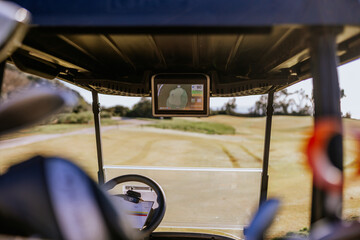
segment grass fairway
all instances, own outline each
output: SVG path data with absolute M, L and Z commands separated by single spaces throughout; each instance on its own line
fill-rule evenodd
M 163 129 L 171 129 L 192 132 L 196 132 L 208 134 L 217 134 L 221 135 L 228 134 L 230 135 L 235 133 L 235 128 L 230 125 L 223 123 L 213 122 L 197 121 L 193 121 L 178 119 L 174 119 L 170 120 L 160 120 L 158 121 L 154 124 L 149 124 L 145 126 L 160 128 Z
M 165 166 L 170 167 L 208 167 L 231 168 L 257 168 L 262 166 L 262 159 L 264 142 L 265 118 L 243 118 L 227 116 L 214 116 L 207 118 L 188 118 L 192 123 L 201 122 L 226 124 L 234 128 L 235 134 L 215 135 L 137 126 L 123 127 L 119 126 L 102 134 L 105 165 Z M 313 119 L 309 117 L 294 117 L 274 116 L 270 157 L 269 174 L 269 197 L 276 197 L 281 199 L 282 207 L 273 224 L 270 231 L 271 236 L 280 235 L 290 231 L 296 231 L 308 226 L 310 217 L 311 185 L 311 175 L 305 163 L 304 143 L 311 133 Z M 97 170 L 95 139 L 94 134 L 78 134 L 80 135 L 67 136 L 13 148 L 1 149 L 0 171 L 4 172 L 9 165 L 26 159 L 36 153 L 47 155 L 58 155 L 72 159 L 83 168 L 95 179 Z M 360 121 L 345 119 L 344 124 L 345 131 L 344 144 L 345 187 L 343 216 L 347 218 L 360 215 L 360 193 L 359 180 L 354 175 L 356 165 L 354 161 L 358 150 L 354 139 L 350 133 L 352 128 L 360 129 Z M 257 203 L 254 203 L 251 210 L 255 209 Z

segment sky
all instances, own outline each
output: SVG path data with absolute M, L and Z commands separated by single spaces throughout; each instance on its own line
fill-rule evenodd
M 341 110 L 344 114 L 350 111 L 352 118 L 360 119 L 360 108 L 358 104 L 360 104 L 360 59 L 357 60 L 338 67 L 338 71 L 340 88 L 344 89 L 346 97 L 341 100 Z M 132 97 L 118 96 L 99 94 L 99 101 L 101 106 L 108 107 L 120 105 L 131 107 L 141 99 L 138 97 Z M 246 113 L 255 103 L 260 98 L 259 94 L 254 96 L 236 97 L 237 112 Z M 302 88 L 310 97 L 312 92 L 312 79 L 308 79 L 287 88 L 289 92 L 294 92 Z M 92 103 L 92 96 L 91 92 L 67 83 L 65 85 L 79 92 L 87 102 Z M 218 98 L 210 98 L 210 109 L 220 109 L 230 98 Z

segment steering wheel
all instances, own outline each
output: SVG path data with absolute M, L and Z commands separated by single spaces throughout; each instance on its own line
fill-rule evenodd
M 164 192 L 160 185 L 153 180 L 147 177 L 141 175 L 131 174 L 129 175 L 125 175 L 113 178 L 107 182 L 103 185 L 103 189 L 107 191 L 113 189 L 117 185 L 125 182 L 129 182 L 133 181 L 140 182 L 147 185 L 153 189 L 157 195 L 157 202 L 159 206 L 155 209 L 152 217 L 149 223 L 141 229 L 141 234 L 147 236 L 151 234 L 158 226 L 161 222 L 165 214 L 166 208 L 166 200 Z

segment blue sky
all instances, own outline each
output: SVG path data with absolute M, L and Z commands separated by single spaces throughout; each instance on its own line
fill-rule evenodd
M 346 97 L 342 99 L 341 106 L 342 113 L 350 112 L 353 118 L 360 119 L 360 106 L 359 108 L 360 100 L 360 59 L 343 65 L 338 68 L 340 87 L 344 89 Z M 118 105 L 124 105 L 122 106 L 132 107 L 141 98 L 135 97 L 128 97 L 107 95 L 99 94 L 99 100 L 101 105 L 107 107 Z M 258 95 L 256 96 L 236 97 L 237 111 L 240 112 L 245 112 L 254 105 L 254 103 L 261 97 Z M 312 79 L 308 79 L 287 88 L 291 93 L 302 88 L 311 96 L 312 88 Z M 221 108 L 230 98 L 211 98 L 210 103 L 210 107 L 213 109 Z M 69 87 L 76 90 L 84 97 L 86 101 L 91 102 L 92 98 L 91 93 L 88 91 L 72 85 L 65 83 Z

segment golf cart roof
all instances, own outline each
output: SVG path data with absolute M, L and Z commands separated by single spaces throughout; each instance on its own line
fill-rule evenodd
M 150 96 L 150 79 L 153 74 L 170 72 L 205 73 L 209 75 L 211 80 L 211 96 L 242 96 L 268 93 L 271 90 L 277 90 L 311 77 L 309 58 L 309 35 L 324 31 L 336 31 L 339 62 L 343 64 L 360 57 L 360 5 L 358 0 L 336 0 L 330 1 L 316 0 L 277 0 L 231 1 L 205 0 L 119 1 L 112 0 L 104 1 L 86 0 L 58 1 L 44 1 L 16 0 L 18 4 L 32 12 L 32 24 L 22 46 L 9 59 L 21 70 L 47 78 L 59 78 L 88 90 L 95 90 L 99 93 L 128 96 Z

